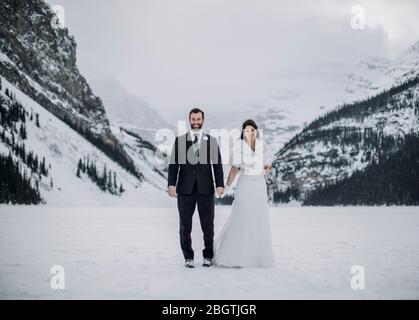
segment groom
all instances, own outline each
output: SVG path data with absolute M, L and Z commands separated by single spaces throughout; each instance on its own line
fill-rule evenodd
M 194 268 L 194 254 L 191 237 L 193 215 L 197 204 L 201 226 L 204 236 L 204 242 L 205 248 L 203 252 L 204 261 L 202 266 L 209 267 L 212 265 L 213 254 L 214 226 L 214 195 L 215 191 L 220 197 L 224 192 L 224 181 L 222 161 L 217 139 L 209 135 L 202 130 L 204 122 L 204 112 L 196 107 L 189 113 L 189 119 L 191 130 L 187 134 L 177 137 L 173 146 L 168 172 L 168 194 L 172 197 L 177 197 L 177 202 L 180 226 L 179 230 L 181 247 L 185 260 L 185 266 L 188 268 Z M 215 181 L 216 190 L 214 190 L 214 179 Z

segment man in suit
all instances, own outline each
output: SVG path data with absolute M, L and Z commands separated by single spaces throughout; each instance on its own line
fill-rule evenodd
M 201 226 L 204 236 L 204 242 L 205 248 L 203 252 L 204 261 L 202 266 L 209 267 L 212 265 L 213 254 L 214 231 L 214 199 L 215 191 L 219 197 L 224 194 L 224 179 L 222 161 L 219 146 L 216 138 L 209 135 L 202 130 L 204 122 L 204 112 L 196 107 L 189 113 L 189 121 L 192 129 L 186 134 L 177 137 L 174 143 L 170 160 L 168 175 L 168 194 L 172 197 L 177 197 L 177 201 L 180 226 L 179 230 L 181 247 L 185 260 L 185 266 L 189 268 L 194 268 L 194 252 L 192 248 L 191 232 L 192 230 L 192 218 L 197 204 Z

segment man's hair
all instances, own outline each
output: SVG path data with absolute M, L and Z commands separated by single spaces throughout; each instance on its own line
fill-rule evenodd
M 190 118 L 192 114 L 197 113 L 201 113 L 202 115 L 203 120 L 205 116 L 205 115 L 203 111 L 200 109 L 198 108 L 194 108 L 190 111 L 189 115 L 189 119 Z

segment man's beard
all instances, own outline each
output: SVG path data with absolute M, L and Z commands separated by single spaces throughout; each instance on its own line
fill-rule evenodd
M 202 129 L 202 126 L 204 125 L 200 124 L 193 124 L 195 125 L 191 125 L 191 129 L 194 130 L 198 130 Z

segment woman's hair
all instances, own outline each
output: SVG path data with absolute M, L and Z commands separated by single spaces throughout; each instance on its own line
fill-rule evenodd
M 244 131 L 247 126 L 251 126 L 255 129 L 256 129 L 257 134 L 256 137 L 259 138 L 258 126 L 257 125 L 255 121 L 251 119 L 250 119 L 248 120 L 247 120 L 243 123 L 242 128 L 241 135 L 240 139 L 244 140 Z

